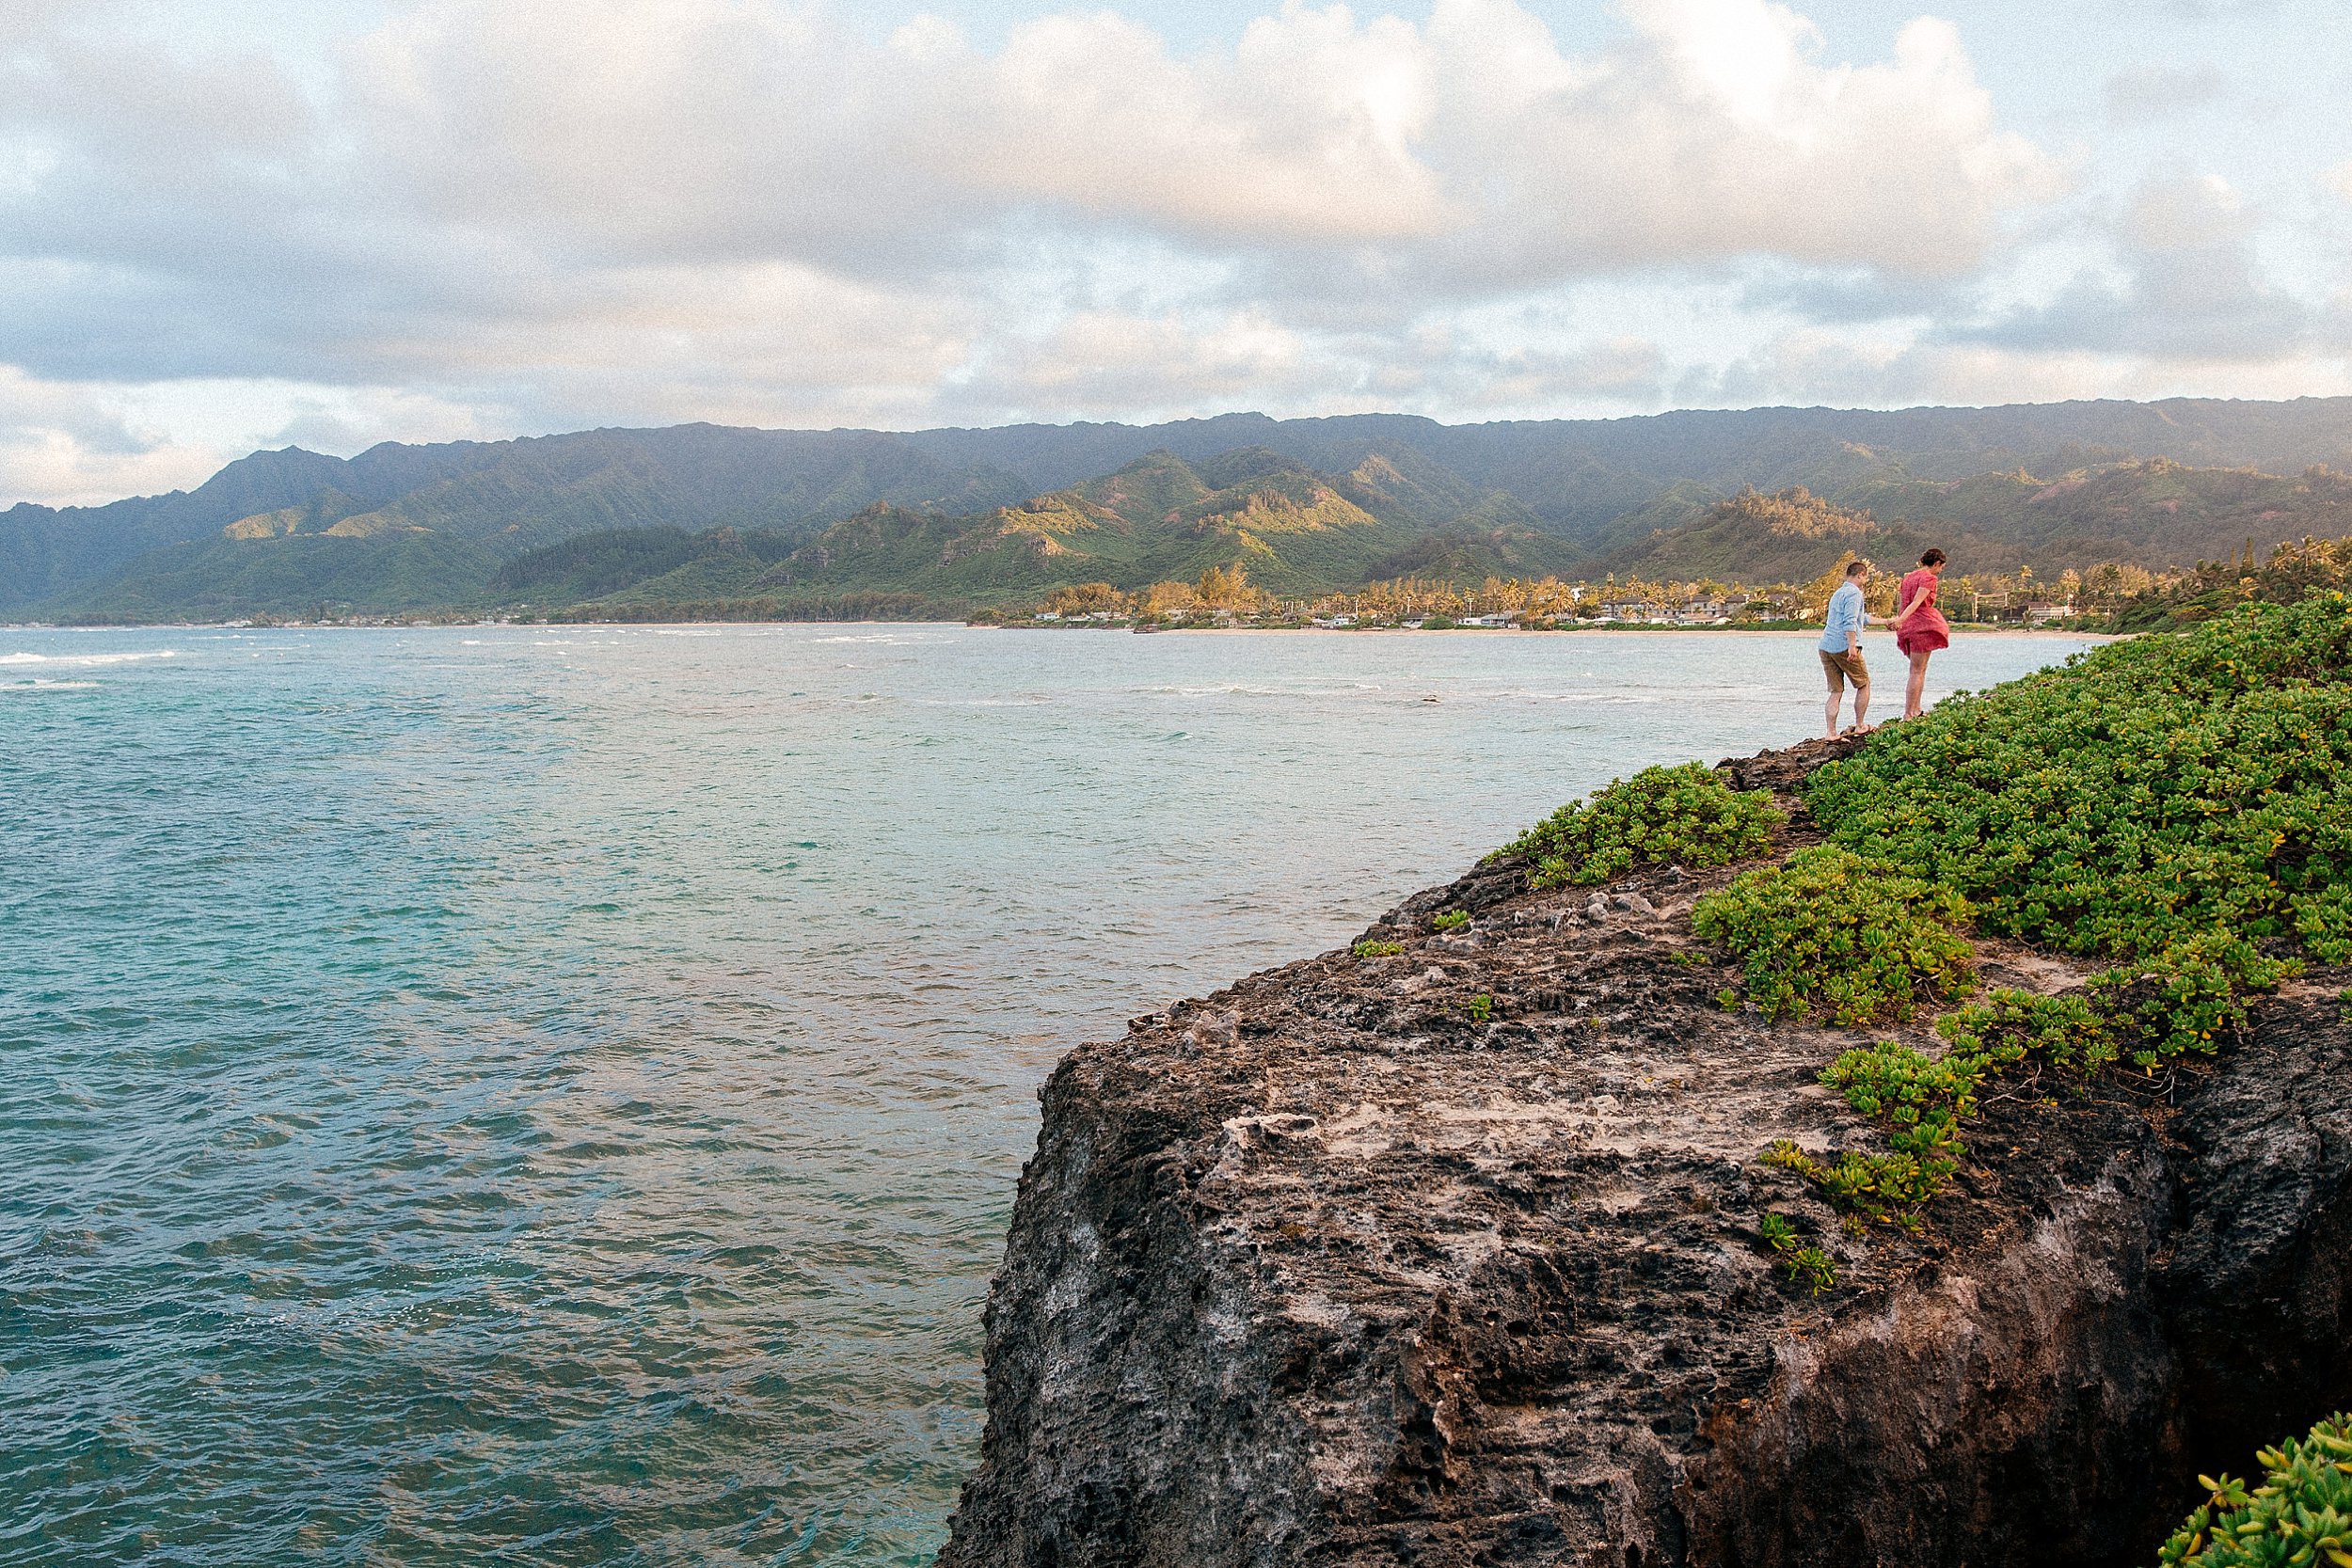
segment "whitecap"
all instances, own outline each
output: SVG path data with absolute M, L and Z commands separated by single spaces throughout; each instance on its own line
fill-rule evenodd
M 132 652 L 77 655 L 43 655 L 27 652 L 0 654 L 0 666 L 48 664 L 66 666 L 103 666 L 179 657 L 177 650 L 167 649 L 149 652 Z

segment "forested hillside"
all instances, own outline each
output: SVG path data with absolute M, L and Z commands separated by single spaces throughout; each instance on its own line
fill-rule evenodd
M 2352 399 L 2265 404 L 2184 400 L 1874 412 L 1786 409 L 1459 426 L 1396 415 L 1281 421 L 1248 414 L 1146 427 L 1107 424 L 910 433 L 761 431 L 700 425 L 433 446 L 382 445 L 345 461 L 291 449 L 240 459 L 195 491 L 71 510 L 19 505 L 0 514 L 0 618 L 108 621 L 612 606 L 694 613 L 712 601 L 754 601 L 784 615 L 880 594 L 912 613 L 956 613 L 1086 581 L 1126 587 L 1238 567 L 1269 592 L 1304 594 L 1399 578 L 1620 575 L 1756 582 L 1809 579 L 1849 551 L 1899 560 L 1933 542 L 1982 572 L 2087 570 L 2111 562 L 2170 568 L 2351 529 Z

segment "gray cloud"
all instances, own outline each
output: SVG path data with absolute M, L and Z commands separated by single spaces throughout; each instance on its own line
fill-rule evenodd
M 2185 361 L 2271 361 L 2310 347 L 2315 316 L 2310 305 L 2265 278 L 2252 244 L 2253 218 L 2226 182 L 2208 177 L 2177 177 L 2145 183 L 2111 230 L 2117 265 L 2112 271 L 2080 273 L 2049 302 L 1941 334 L 1952 341 L 2130 355 Z

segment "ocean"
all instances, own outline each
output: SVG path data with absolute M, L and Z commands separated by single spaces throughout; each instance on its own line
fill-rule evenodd
M 944 626 L 0 630 L 0 1564 L 922 1564 L 936 1550 L 981 1430 L 980 1308 L 1036 1124 L 1035 1090 L 1060 1053 L 1168 1001 L 1345 942 L 1404 894 L 1449 878 L 1556 804 L 1647 764 L 1746 752 L 1814 732 L 1822 692 L 1809 637 L 1731 633 L 1010 633 Z M 2081 648 L 2074 637 L 1963 636 L 1936 662 L 1931 694 L 2008 679 Z M 1899 709 L 1899 663 L 1877 636 L 1882 716 Z

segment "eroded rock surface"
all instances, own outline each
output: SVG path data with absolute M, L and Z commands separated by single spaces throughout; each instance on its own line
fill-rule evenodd
M 1734 974 L 1688 932 L 1691 900 L 1737 872 L 1654 873 L 1603 889 L 1529 893 L 1523 866 L 1496 865 L 1409 900 L 1366 935 L 1405 944 L 1390 958 L 1328 953 L 1136 1022 L 1126 1038 L 1082 1047 L 1056 1070 L 988 1314 L 988 1433 L 941 1562 L 946 1568 L 1321 1564 L 2137 1564 L 2185 1508 L 2196 1469 L 2244 1468 L 2255 1447 L 2352 1401 L 2352 1041 L 2333 976 L 2316 976 L 2264 1006 L 2255 1036 L 2211 1067 L 2078 1089 L 2054 1080 L 2007 1082 L 1971 1125 L 1972 1161 L 1920 1236 L 1848 1237 L 1799 1180 L 1756 1163 L 1777 1136 L 1820 1151 L 1879 1140 L 1815 1075 L 1862 1034 L 1770 1024 L 1715 1001 Z M 1818 1298 L 1785 1277 L 1756 1236 L 1763 1212 L 1788 1213 L 1838 1262 L 1839 1284 Z M 1821 743 L 1724 766 L 1741 785 L 1787 790 L 1839 748 Z M 1986 944 L 1987 977 L 2052 990 L 2077 973 L 2048 954 Z M 1460 931 L 1433 932 L 1431 914 L 1470 911 Z M 1782 847 L 1809 838 L 1800 812 Z

